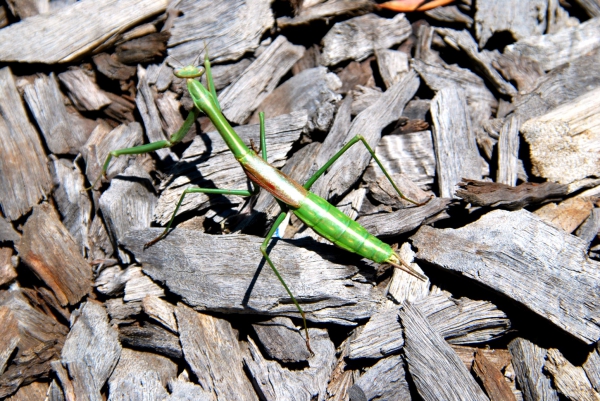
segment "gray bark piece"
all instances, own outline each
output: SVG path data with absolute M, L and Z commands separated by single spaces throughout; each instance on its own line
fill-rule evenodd
M 270 401 L 287 400 L 313 400 L 325 398 L 328 378 L 330 377 L 336 362 L 335 349 L 325 329 L 318 329 L 310 328 L 311 345 L 316 354 L 308 360 L 309 367 L 302 370 L 293 370 L 283 367 L 277 362 L 267 360 L 263 357 L 255 343 L 249 338 L 249 348 L 250 356 L 244 356 L 244 365 L 249 371 L 261 399 Z
M 13 227 L 7 220 L 0 216 L 0 242 L 6 242 L 19 243 L 21 236 Z
M 552 386 L 551 380 L 543 373 L 543 368 L 548 351 L 540 347 L 523 338 L 517 338 L 508 343 L 508 349 L 512 356 L 512 362 L 515 372 L 517 381 L 522 392 L 525 401 L 558 401 L 558 395 L 556 391 Z
M 358 217 L 360 218 L 356 221 L 372 234 L 376 236 L 393 236 L 408 232 L 418 227 L 431 218 L 446 210 L 451 200 L 444 198 L 435 198 L 421 206 L 402 209 L 391 213 L 382 213 Z
M 501 129 L 497 147 L 498 151 L 498 169 L 496 178 L 496 182 L 512 186 L 516 185 L 518 173 L 519 134 L 519 130 L 521 123 L 518 115 L 511 115 L 504 124 Z
M 600 390 L 600 354 L 597 347 L 591 351 L 586 361 L 582 366 L 585 372 L 587 377 L 597 392 Z
M 404 14 L 398 14 L 391 20 L 371 14 L 336 23 L 322 39 L 323 46 L 322 59 L 324 65 L 333 66 L 345 60 L 351 60 L 362 61 L 372 54 L 377 49 L 387 49 L 402 42 L 411 35 L 411 26 Z
M 505 51 L 511 53 L 515 53 L 522 56 L 526 56 L 539 62 L 544 71 L 548 71 L 556 67 L 574 60 L 600 47 L 600 43 L 597 39 L 600 34 L 600 18 L 594 18 L 574 27 L 569 27 L 561 30 L 556 33 L 530 37 L 522 39 L 512 45 L 508 45 Z
M 443 400 L 452 401 L 489 400 L 456 353 L 430 325 L 427 320 L 415 305 L 405 304 L 399 314 L 400 320 L 404 330 L 405 339 L 404 354 L 408 369 L 417 390 L 424 401 Z
M 276 87 L 280 80 L 304 54 L 305 49 L 301 46 L 293 45 L 283 36 L 278 36 L 257 58 L 234 83 L 222 91 L 219 95 L 219 102 L 224 115 L 231 121 L 238 124 L 244 123 L 248 118 Z
M 481 180 L 481 157 L 478 152 L 475 135 L 471 127 L 471 121 L 467 113 L 466 99 L 464 93 L 455 87 L 449 87 L 439 91 L 431 102 L 431 112 L 433 123 L 433 135 L 437 164 L 436 169 L 440 196 L 444 198 L 455 198 L 456 185 L 463 177 Z
M 165 226 L 170 219 L 184 189 L 193 184 L 205 187 L 211 187 L 233 189 L 248 189 L 247 177 L 218 132 L 214 131 L 195 138 L 193 142 L 183 154 L 179 163 L 170 171 L 171 175 L 162 182 L 165 188 L 161 194 L 158 204 L 155 210 L 154 220 Z M 265 121 L 266 138 L 269 162 L 275 167 L 279 168 L 285 163 L 286 157 L 294 142 L 299 138 L 307 123 L 308 117 L 306 111 L 302 111 L 270 119 Z M 190 196 L 186 196 L 179 210 L 178 215 L 215 204 L 222 198 L 200 194 L 195 194 Z M 237 133 L 245 143 L 249 143 L 251 137 L 255 144 L 259 144 L 259 127 L 255 125 L 236 127 Z M 229 203 L 242 203 L 241 197 L 228 196 L 225 200 Z
M 484 51 L 480 53 L 475 42 L 470 33 L 466 30 L 459 31 L 447 28 L 436 28 L 436 33 L 440 34 L 449 45 L 464 52 L 474 63 L 477 69 L 481 71 L 482 75 L 502 94 L 507 95 L 515 95 L 517 91 L 510 83 L 506 82 L 500 74 L 492 65 L 492 61 L 493 53 Z
M 146 295 L 142 301 L 143 311 L 150 317 L 163 325 L 174 333 L 178 332 L 174 311 L 175 306 L 168 302 L 161 299 L 155 295 Z
M 289 26 L 305 25 L 315 20 L 327 19 L 333 17 L 346 14 L 354 14 L 370 10 L 374 4 L 368 0 L 328 0 L 319 4 L 315 4 L 308 7 L 304 3 L 298 15 L 292 18 L 288 17 L 281 17 L 277 19 L 277 26 L 282 29 Z
M 212 75 L 215 88 L 218 91 L 225 88 L 237 79 L 249 66 L 254 60 L 254 58 L 245 57 L 237 62 L 232 64 L 220 65 L 211 66 Z
M 254 51 L 258 48 L 262 35 L 273 26 L 274 20 L 269 1 L 259 0 L 229 0 L 216 3 L 207 1 L 184 0 L 173 6 L 184 15 L 175 20 L 168 43 L 169 55 L 185 64 L 189 64 L 198 56 L 206 42 L 211 60 L 221 62 L 229 60 L 237 60 L 246 53 Z
M 187 381 L 178 380 L 174 381 L 169 381 L 169 388 L 172 394 L 164 401 L 211 401 L 213 398 L 212 394 L 206 390 L 201 386 Z
M 332 123 L 337 104 L 342 97 L 335 92 L 340 89 L 342 84 L 337 75 L 329 72 L 324 66 L 304 70 L 278 87 L 258 106 L 257 110 L 265 113 L 270 118 L 304 109 L 309 114 L 309 121 L 306 128 L 309 133 L 315 130 L 327 131 Z M 255 124 L 259 122 L 258 114 L 256 111 L 248 123 Z
M 245 235 L 234 235 L 214 236 L 195 231 L 179 229 L 173 231 L 165 238 L 142 252 L 143 245 L 163 231 L 155 229 L 130 232 L 124 243 L 143 264 L 144 272 L 156 281 L 163 282 L 170 291 L 182 297 L 185 302 L 198 310 L 206 310 L 227 313 L 253 313 L 299 317 L 299 313 L 279 281 L 262 259 L 259 249 L 263 239 Z M 308 320 L 350 325 L 371 315 L 381 301 L 381 295 L 361 274 L 356 267 L 333 263 L 321 258 L 316 252 L 332 252 L 335 248 L 323 245 L 311 245 L 312 250 L 296 246 L 279 240 L 270 251 L 270 257 L 305 311 Z
M 585 10 L 590 17 L 596 17 L 600 16 L 600 2 L 597 0 L 576 0 L 576 3 Z
M 150 226 L 154 209 L 157 201 L 156 196 L 151 192 L 147 188 L 143 183 L 144 180 L 151 181 L 150 176 L 138 166 L 132 165 L 125 170 L 121 176 L 118 176 L 111 180 L 111 184 L 108 190 L 103 193 L 99 200 L 99 204 L 110 235 L 114 243 L 120 245 L 123 238 L 128 231 L 139 228 L 145 228 Z M 119 250 L 119 256 L 124 263 L 129 263 L 129 257 L 123 252 Z
M 310 356 L 302 331 L 294 325 L 290 318 L 283 317 L 276 317 L 267 321 L 253 324 L 252 326 L 257 336 L 269 358 L 278 360 L 285 363 L 293 363 L 306 361 Z
M 121 325 L 119 329 L 119 338 L 122 344 L 136 349 L 158 354 L 177 360 L 181 359 L 183 356 L 180 340 L 178 336 L 160 326 L 146 322 L 140 325 L 138 319 L 138 324 L 126 325 Z
M 85 128 L 97 124 L 90 120 L 86 120 L 79 115 L 67 112 L 64 98 L 60 91 L 54 73 L 49 76 L 43 75 L 36 78 L 33 84 L 26 85 L 24 89 L 24 97 L 42 132 L 46 144 L 51 152 L 57 154 L 78 154 L 82 145 L 86 142 L 91 131 Z
M 95 301 L 87 301 L 79 310 L 80 314 L 72 326 L 62 351 L 61 358 L 62 364 L 68 369 L 73 385 L 77 399 L 88 400 L 102 400 L 103 398 L 100 392 L 116 366 L 121 354 L 121 345 L 118 340 L 117 331 L 108 324 L 108 316 L 103 306 Z
M 535 313 L 549 320 L 585 343 L 595 343 L 600 337 L 600 307 L 598 262 L 586 258 L 587 243 L 547 224 L 531 213 L 524 210 L 512 212 L 498 210 L 486 214 L 478 221 L 456 230 L 450 229 L 439 230 L 424 226 L 411 239 L 418 250 L 417 257 L 449 270 L 460 273 L 522 304 Z
M 93 73 L 80 68 L 73 68 L 58 75 L 58 78 L 68 91 L 68 95 L 76 109 L 83 111 L 96 111 L 101 109 L 110 104 L 111 100 L 99 86 L 95 83 L 95 77 L 92 78 Z
M 473 19 L 468 15 L 462 13 L 457 6 L 453 5 L 446 6 L 438 7 L 425 11 L 424 14 L 433 19 L 444 22 L 457 23 L 461 23 L 465 25 L 470 29 L 473 24 Z
M 167 8 L 168 0 L 105 0 L 101 1 L 89 0 L 76 3 L 51 13 L 37 15 L 14 24 L 0 31 L 0 61 L 6 62 L 43 63 L 50 64 L 60 62 L 69 62 L 82 58 L 107 41 L 142 21 L 162 12 Z
M 375 54 L 377 58 L 378 68 L 386 88 L 388 88 L 399 81 L 403 75 L 409 71 L 408 56 L 405 52 L 386 49 L 376 49 Z
M 567 399 L 575 401 L 600 401 L 600 394 L 594 390 L 585 373 L 581 367 L 577 367 L 573 365 L 556 349 L 548 349 L 547 360 L 544 366 L 545 370 L 552 376 L 554 385 L 560 393 L 564 395 Z
M 341 143 L 346 143 L 357 135 L 362 135 L 373 150 L 381 138 L 381 130 L 400 117 L 405 106 L 414 95 L 419 87 L 419 80 L 415 72 L 411 71 L 400 81 L 387 90 L 379 99 L 355 118 L 345 138 Z M 371 155 L 365 148 L 362 143 L 357 143 L 345 153 L 343 157 L 353 161 L 352 169 L 347 168 L 347 164 L 341 163 L 336 163 L 329 169 L 328 173 L 320 178 L 313 188 L 313 192 L 327 199 L 343 196 L 362 174 L 371 159 Z
M 546 32 L 547 23 L 546 19 L 548 4 L 547 0 L 540 0 L 526 1 L 514 0 L 506 1 L 499 2 L 491 1 L 476 2 L 475 25 L 475 31 L 478 42 L 480 48 L 483 48 L 489 39 L 496 33 L 508 31 L 516 41 L 536 35 L 541 35 Z
M 108 381 L 109 391 L 108 401 L 113 401 L 128 400 L 132 401 L 155 400 L 162 400 L 168 397 L 166 386 L 169 380 L 175 379 L 177 374 L 177 365 L 169 359 L 159 355 L 124 348 L 121 353 L 118 363 Z
M 51 177 L 47 165 L 47 159 L 39 137 L 35 129 L 29 120 L 10 69 L 7 67 L 0 70 L 0 134 L 0 140 L 3 144 L 0 148 L 0 205 L 4 214 L 8 220 L 16 220 L 27 212 L 43 198 L 46 198 L 52 187 Z
M 550 111 L 544 115 L 531 119 L 524 123 L 521 129 L 524 139 L 530 144 L 530 152 L 533 166 L 532 170 L 533 174 L 559 183 L 566 184 L 589 177 L 600 177 L 600 120 L 597 115 L 600 110 L 600 87 Z
M 88 240 L 91 221 L 91 202 L 85 190 L 84 181 L 84 175 L 80 170 L 78 165 L 66 159 L 57 159 L 51 155 L 52 162 L 51 166 L 55 188 L 53 194 L 55 200 L 63 223 L 79 246 L 82 255 L 86 254 L 85 250 L 90 248 Z
M 12 311 L 7 306 L 2 306 L 0 309 L 0 375 L 4 372 L 9 358 L 13 353 L 20 340 L 18 322 Z
M 243 364 L 244 354 L 231 324 L 225 320 L 196 312 L 181 302 L 176 308 L 175 312 L 180 330 L 180 337 L 185 359 L 198 379 L 200 385 L 213 393 L 212 400 L 259 400 L 243 370 Z
M 595 239 L 598 234 L 600 230 L 600 209 L 594 208 L 591 212 L 590 216 L 585 220 L 583 224 L 576 230 L 575 235 L 576 235 L 589 244 Z
M 399 355 L 386 358 L 380 361 L 367 370 L 355 383 L 353 387 L 359 387 L 368 400 L 408 400 L 412 399 L 406 377 L 403 358 Z

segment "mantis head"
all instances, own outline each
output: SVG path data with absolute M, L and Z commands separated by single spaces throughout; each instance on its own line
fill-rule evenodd
M 200 77 L 205 73 L 205 69 L 202 67 L 198 67 L 191 65 L 185 67 L 177 69 L 174 71 L 174 75 L 179 78 L 188 79 L 196 78 Z

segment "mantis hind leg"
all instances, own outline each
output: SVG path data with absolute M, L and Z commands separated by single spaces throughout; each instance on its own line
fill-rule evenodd
M 274 223 L 261 246 L 260 249 L 263 256 L 283 286 L 301 315 L 303 322 L 306 339 L 306 344 L 310 353 L 315 355 L 310 346 L 310 338 L 308 332 L 305 314 L 303 310 L 287 285 L 273 263 L 268 254 L 267 249 L 268 244 L 278 227 L 286 217 L 287 209 L 280 204 L 282 207 L 282 211 L 277 218 Z
M 420 206 L 428 202 L 428 201 L 421 203 L 415 201 L 405 196 L 399 189 L 370 146 L 362 135 L 356 135 L 345 145 L 312 176 L 304 185 L 305 189 L 309 190 L 317 179 L 336 161 L 351 147 L 358 142 L 362 142 L 378 165 L 395 190 L 401 198 L 418 206 Z

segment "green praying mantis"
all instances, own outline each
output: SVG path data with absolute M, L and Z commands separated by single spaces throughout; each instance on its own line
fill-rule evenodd
M 173 146 L 182 140 L 196 119 L 203 113 L 208 116 L 245 172 L 251 184 L 249 190 L 206 188 L 191 186 L 184 190 L 170 220 L 162 234 L 145 245 L 146 249 L 167 235 L 185 196 L 191 193 L 248 196 L 256 195 L 261 187 L 272 194 L 282 210 L 273 224 L 260 248 L 263 256 L 287 292 L 303 319 L 307 347 L 311 351 L 305 313 L 271 260 L 267 251 L 267 246 L 289 211 L 320 235 L 342 248 L 378 263 L 390 264 L 424 281 L 428 279 L 417 272 L 400 258 L 392 247 L 368 233 L 366 229 L 340 211 L 326 200 L 310 192 L 310 188 L 321 175 L 343 154 L 356 143 L 362 142 L 374 159 L 400 197 L 418 206 L 423 205 L 404 196 L 383 166 L 373 150 L 362 136 L 356 136 L 347 143 L 303 185 L 297 182 L 269 164 L 267 160 L 264 114 L 260 112 L 260 140 L 261 154 L 247 146 L 233 129 L 221 111 L 211 73 L 210 62 L 206 53 L 204 60 L 204 68 L 191 65 L 174 71 L 175 76 L 186 80 L 188 90 L 195 106 L 189 114 L 180 129 L 167 140 L 159 141 L 133 147 L 111 151 L 106 158 L 100 175 L 91 188 L 105 175 L 112 158 L 123 155 L 142 154 Z M 207 87 L 202 84 L 200 78 L 206 73 Z

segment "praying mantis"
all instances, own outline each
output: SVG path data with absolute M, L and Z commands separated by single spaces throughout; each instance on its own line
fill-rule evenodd
M 289 210 L 318 234 L 342 248 L 378 263 L 387 263 L 425 281 L 426 277 L 418 273 L 397 255 L 392 247 L 368 233 L 366 229 L 325 200 L 309 191 L 317 179 L 345 152 L 356 143 L 362 142 L 381 169 L 400 197 L 418 206 L 424 204 L 415 202 L 402 194 L 366 140 L 359 135 L 350 140 L 303 185 L 300 184 L 268 163 L 265 135 L 264 113 L 259 113 L 261 154 L 247 146 L 233 129 L 221 111 L 213 81 L 208 53 L 204 59 L 204 67 L 191 65 L 174 71 L 175 76 L 186 80 L 188 90 L 195 106 L 189 114 L 180 129 L 165 140 L 109 152 L 102 167 L 102 172 L 91 188 L 105 175 L 112 158 L 124 155 L 142 154 L 173 146 L 182 140 L 201 112 L 207 115 L 243 169 L 251 183 L 250 190 L 189 187 L 184 190 L 170 220 L 161 235 L 146 244 L 145 248 L 149 247 L 167 235 L 185 196 L 191 193 L 248 196 L 256 195 L 261 187 L 272 194 L 282 210 L 273 224 L 260 248 L 262 254 L 300 313 L 303 320 L 307 347 L 311 351 L 305 313 L 271 260 L 267 251 L 267 245 L 286 216 Z M 202 84 L 200 78 L 206 73 L 207 87 Z

